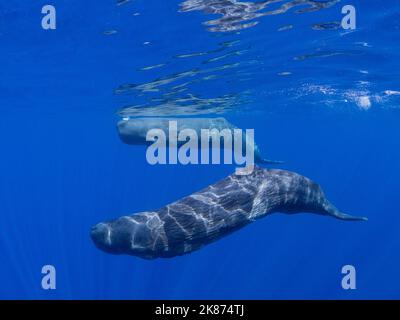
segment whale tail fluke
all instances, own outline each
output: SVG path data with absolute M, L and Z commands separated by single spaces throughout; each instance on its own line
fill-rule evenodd
M 337 211 L 337 212 L 331 215 L 335 217 L 336 218 L 341 220 L 352 221 L 368 221 L 368 217 L 354 216 Z
M 283 164 L 284 162 L 285 161 L 271 160 L 263 158 L 260 158 L 255 161 L 262 164 Z
M 281 164 L 285 163 L 283 161 L 271 160 L 263 157 L 257 145 L 254 145 L 254 161 L 259 164 L 265 164 L 269 165 L 274 164 Z
M 333 217 L 341 220 L 350 221 L 368 221 L 368 218 L 359 216 L 355 216 L 344 213 L 339 211 L 337 208 L 327 201 L 327 202 L 324 207 L 327 214 Z

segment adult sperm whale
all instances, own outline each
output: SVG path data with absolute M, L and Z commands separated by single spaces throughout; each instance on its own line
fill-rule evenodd
M 147 132 L 152 129 L 160 129 L 164 131 L 168 139 L 169 135 L 169 127 L 170 121 L 176 121 L 178 133 L 179 132 L 185 129 L 191 129 L 195 131 L 200 140 L 202 128 L 210 130 L 215 129 L 221 131 L 225 129 L 229 129 L 233 136 L 233 129 L 239 129 L 225 119 L 226 118 L 219 118 L 133 118 L 123 119 L 118 122 L 117 126 L 120 138 L 125 143 L 135 145 L 147 145 L 153 143 L 146 140 Z M 254 144 L 254 160 L 256 163 L 273 164 L 279 164 L 283 161 L 278 161 L 266 159 L 261 156 L 261 152 L 256 144 Z M 247 136 L 243 135 L 243 152 L 246 147 L 246 137 Z M 219 145 L 222 147 L 225 145 L 221 144 Z M 199 140 L 199 145 L 202 143 Z
M 296 173 L 282 170 L 267 170 L 256 166 L 250 175 L 239 175 L 233 174 L 222 180 L 202 190 L 155 211 L 144 212 L 122 217 L 113 221 L 100 223 L 93 227 L 91 231 L 91 237 L 97 247 L 109 253 L 116 254 L 126 254 L 148 259 L 152 259 L 160 257 L 172 257 L 192 252 L 237 230 L 258 219 L 275 212 L 280 212 L 290 214 L 306 212 L 329 216 L 343 220 L 366 220 L 366 218 L 353 216 L 340 212 L 327 200 L 320 186 L 309 179 Z

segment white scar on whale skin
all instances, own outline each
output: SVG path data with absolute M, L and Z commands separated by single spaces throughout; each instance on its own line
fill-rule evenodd
M 309 179 L 296 173 L 282 170 L 268 170 L 256 166 L 250 175 L 241 175 L 233 174 L 222 180 L 202 190 L 157 210 L 125 216 L 109 222 L 102 222 L 93 227 L 91 233 L 92 240 L 99 249 L 114 254 L 126 254 L 148 259 L 172 257 L 189 253 L 232 233 L 260 218 L 276 212 L 291 214 L 305 212 L 334 217 L 341 220 L 354 221 L 365 221 L 367 218 L 352 216 L 341 212 L 327 200 L 320 186 Z

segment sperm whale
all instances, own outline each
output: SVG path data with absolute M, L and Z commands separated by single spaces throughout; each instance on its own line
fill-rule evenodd
M 117 125 L 119 136 L 124 143 L 134 145 L 148 145 L 153 142 L 146 141 L 147 132 L 152 129 L 161 129 L 166 133 L 166 137 L 169 138 L 169 125 L 170 121 L 176 121 L 178 133 L 179 132 L 185 129 L 190 129 L 194 130 L 199 138 L 201 137 L 201 130 L 206 129 L 210 130 L 215 129 L 221 131 L 225 129 L 229 129 L 233 136 L 233 129 L 239 129 L 224 118 L 220 117 L 221 118 L 129 118 L 120 120 Z M 254 160 L 256 163 L 273 164 L 279 164 L 283 161 L 278 161 L 266 159 L 261 156 L 261 152 L 256 144 L 254 144 Z M 243 135 L 243 152 L 246 147 L 246 137 L 247 136 Z M 225 146 L 220 143 L 221 148 Z M 201 142 L 199 141 L 199 146 Z
M 172 257 L 189 253 L 230 234 L 256 220 L 270 214 L 277 212 L 289 214 L 305 212 L 329 216 L 343 220 L 367 220 L 366 218 L 353 216 L 341 212 L 328 201 L 319 185 L 307 178 L 296 173 L 282 170 L 264 169 L 256 166 L 250 174 L 244 175 L 233 174 L 222 180 L 202 190 L 155 211 L 144 212 L 122 217 L 113 221 L 100 223 L 94 226 L 91 231 L 91 237 L 97 247 L 102 250 L 114 254 L 126 254 L 148 259 Z

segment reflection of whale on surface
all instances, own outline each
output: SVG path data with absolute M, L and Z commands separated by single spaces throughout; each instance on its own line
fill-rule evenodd
M 300 7 L 294 12 L 301 13 L 313 12 L 328 8 L 336 4 L 339 0 L 327 0 L 321 1 L 311 0 L 286 0 L 256 1 L 234 0 L 186 0 L 182 2 L 180 11 L 184 12 L 195 11 L 201 11 L 207 14 L 213 14 L 212 20 L 208 21 L 204 23 L 210 32 L 231 32 L 253 27 L 259 23 L 256 19 L 266 16 L 273 16 L 279 14 L 283 14 L 291 10 L 296 7 Z M 222 15 L 216 18 L 214 15 Z
M 122 141 L 128 144 L 135 145 L 149 145 L 153 143 L 152 141 L 146 141 L 147 132 L 152 129 L 160 129 L 164 131 L 168 140 L 169 134 L 169 125 L 170 121 L 177 121 L 177 128 L 178 132 L 187 129 L 191 129 L 195 131 L 200 141 L 201 129 L 210 129 L 208 130 L 216 129 L 220 131 L 228 128 L 233 134 L 233 130 L 238 128 L 233 125 L 224 118 L 130 118 L 128 119 L 124 119 L 118 122 L 118 129 L 119 135 Z M 278 164 L 283 162 L 277 161 L 265 159 L 261 156 L 258 146 L 254 143 L 254 160 L 256 163 L 273 164 Z M 246 145 L 246 136 L 244 133 L 242 146 L 244 152 Z M 220 145 L 222 149 L 225 145 L 221 143 Z
M 258 219 L 275 212 L 291 214 L 303 212 L 307 212 L 334 217 L 343 220 L 366 220 L 366 218 L 351 216 L 340 212 L 326 199 L 320 186 L 305 177 L 292 172 L 280 170 L 267 170 L 256 166 L 253 172 L 248 175 L 232 175 L 200 191 L 157 210 L 125 216 L 110 222 L 100 223 L 92 228 L 91 236 L 97 247 L 107 252 L 115 254 L 126 254 L 148 259 L 152 259 L 160 257 L 172 257 L 192 252 L 237 230 Z

